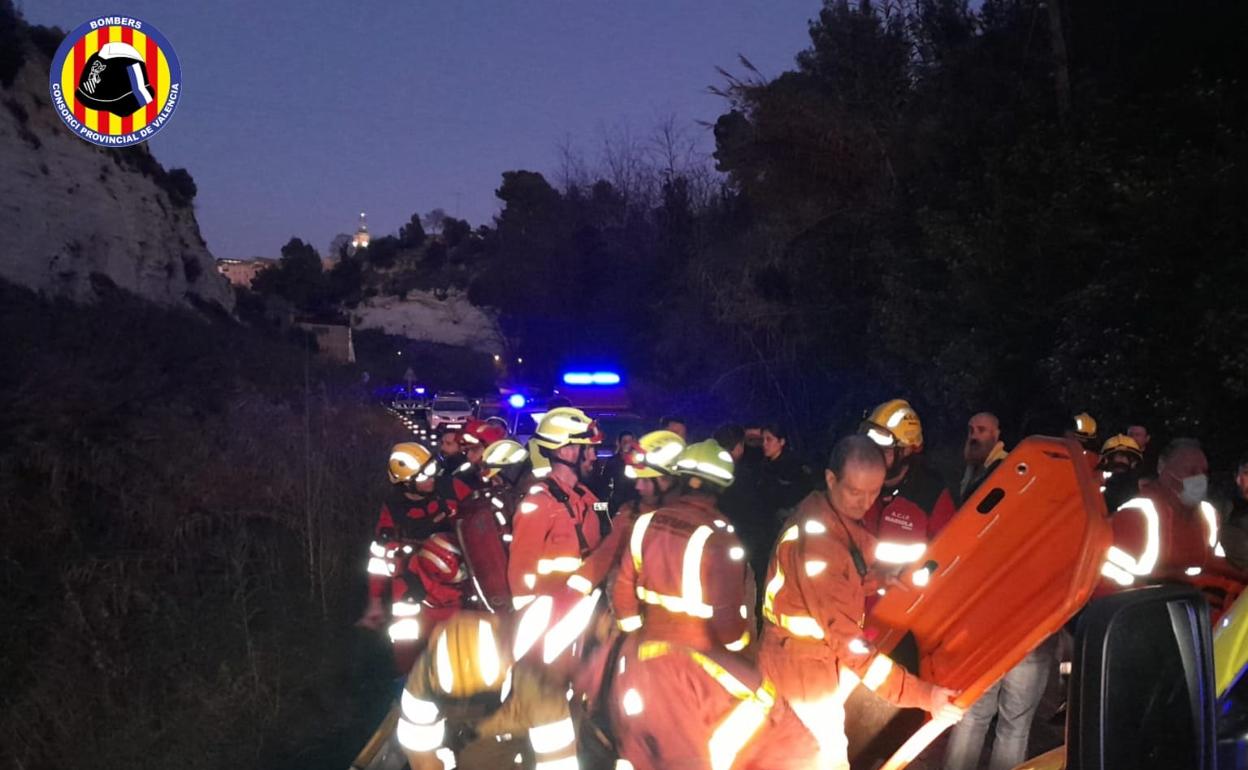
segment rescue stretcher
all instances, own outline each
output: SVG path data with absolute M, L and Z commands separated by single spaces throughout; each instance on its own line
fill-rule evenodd
M 897 584 L 889 586 L 866 620 L 867 634 L 880 649 L 891 652 L 909 634 L 917 644 L 921 677 L 960 693 L 954 703 L 967 709 L 996 681 L 1059 629 L 1088 601 L 1100 579 L 1100 567 L 1113 537 L 1098 482 L 1075 441 L 1033 436 L 1020 443 L 972 495 L 917 562 L 901 574 Z M 883 766 L 884 770 L 902 769 L 951 724 L 933 719 L 914 732 Z

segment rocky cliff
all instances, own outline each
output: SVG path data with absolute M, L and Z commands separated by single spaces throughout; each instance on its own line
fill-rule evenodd
M 6 55 L 6 72 L 0 72 L 0 276 L 43 292 L 90 302 L 99 287 L 114 285 L 164 305 L 215 303 L 232 310 L 235 297 L 201 236 L 192 205 L 195 185 L 186 171 L 165 171 L 144 145 L 123 149 L 98 147 L 74 136 L 55 114 L 47 91 L 51 41 L 46 30 L 39 30 L 39 46 L 18 21 L 16 29 L 0 30 L 9 43 L 22 47 L 16 61 Z M 0 25 L 14 22 L 0 17 Z

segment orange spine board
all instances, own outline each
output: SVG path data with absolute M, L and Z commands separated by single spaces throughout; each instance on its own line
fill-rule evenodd
M 961 692 L 957 704 L 968 708 L 983 692 L 1072 617 L 1087 602 L 1100 579 L 1100 569 L 1113 537 L 1097 481 L 1075 441 L 1033 436 L 1020 443 L 961 508 L 913 568 L 908 568 L 875 606 L 867 622 L 881 648 L 889 651 L 908 631 L 914 633 L 921 655 L 921 671 L 923 678 Z M 926 586 L 915 586 L 914 574 L 935 562 Z

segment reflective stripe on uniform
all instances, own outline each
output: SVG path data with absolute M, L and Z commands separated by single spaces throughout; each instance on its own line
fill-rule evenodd
M 545 576 L 556 573 L 566 574 L 574 572 L 581 566 L 582 560 L 578 557 L 563 556 L 552 558 L 542 558 L 538 560 L 537 568 L 538 574 Z
M 384 558 L 374 556 L 369 559 L 367 567 L 368 574 L 380 577 L 389 577 L 392 573 L 392 568 Z
M 1220 543 L 1219 528 L 1219 524 L 1217 512 L 1213 505 L 1206 501 L 1202 501 L 1199 506 L 1202 515 L 1206 523 L 1209 546 L 1214 550 L 1214 555 L 1218 557 L 1225 557 L 1225 554 Z
M 717 726 L 708 743 L 712 770 L 730 770 L 741 751 L 755 735 L 764 723 L 775 702 L 775 692 L 771 683 L 765 680 L 757 689 L 751 689 L 711 658 L 695 650 L 686 651 L 696 663 L 722 687 L 739 702 L 722 722 Z
M 797 636 L 818 639 L 824 639 L 824 629 L 813 617 L 788 615 L 776 613 L 774 607 L 775 599 L 785 584 L 785 575 L 778 561 L 775 563 L 776 573 L 766 587 L 763 606 L 763 614 L 765 620 L 784 629 Z M 791 530 L 796 531 L 794 526 Z
M 559 752 L 571 746 L 575 742 L 576 736 L 573 723 L 570 717 L 566 717 L 558 721 L 534 727 L 529 729 L 529 737 L 533 750 L 539 754 L 549 754 Z
M 653 512 L 641 515 L 636 521 L 633 528 L 630 539 L 630 550 L 635 570 L 639 573 L 642 567 L 642 547 L 645 533 L 654 515 Z
M 445 720 L 439 720 L 431 725 L 419 725 L 409 721 L 405 718 L 400 718 L 397 727 L 397 736 L 401 745 L 408 750 L 415 752 L 433 752 L 443 746 L 445 730 Z
M 590 580 L 583 576 L 578 574 L 573 574 L 568 579 L 566 584 L 570 588 L 584 595 L 588 595 L 593 589 L 593 584 Z
M 634 615 L 621 618 L 616 622 L 620 630 L 626 633 L 631 633 L 641 628 L 643 624 L 641 617 Z
M 890 564 L 909 564 L 921 558 L 927 547 L 925 543 L 899 543 L 880 540 L 877 544 L 875 551 L 875 557 L 877 561 Z
M 1151 574 L 1157 563 L 1160 555 L 1160 517 L 1154 503 L 1147 498 L 1142 497 L 1133 499 L 1119 507 L 1117 515 L 1122 516 L 1127 509 L 1136 511 L 1142 516 L 1145 524 L 1145 544 L 1138 557 L 1130 555 L 1115 545 L 1109 548 L 1106 557 L 1107 561 L 1102 568 L 1102 574 L 1122 582 L 1121 577 L 1123 572 L 1130 576 L 1146 576 Z M 1113 569 L 1108 569 L 1112 565 Z
M 873 692 L 878 690 L 887 680 L 893 668 L 893 661 L 887 656 L 883 654 L 877 654 L 868 668 L 862 679 L 862 684 Z

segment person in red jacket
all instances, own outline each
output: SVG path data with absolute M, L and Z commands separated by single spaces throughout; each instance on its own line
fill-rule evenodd
M 880 563 L 902 566 L 915 562 L 922 556 L 928 544 L 951 519 L 956 510 L 950 492 L 942 479 L 922 461 L 923 438 L 921 422 L 916 412 L 906 400 L 894 399 L 877 406 L 862 424 L 860 431 L 881 447 L 888 467 L 881 495 L 868 510 L 862 524 L 878 540 L 874 557 Z
M 1206 499 L 1208 488 L 1208 461 L 1199 443 L 1192 439 L 1175 439 L 1159 455 L 1157 479 L 1141 482 L 1140 494 L 1122 505 L 1112 516 L 1114 541 L 1102 566 L 1102 573 L 1111 585 L 1126 587 L 1141 583 L 1170 581 L 1191 582 L 1203 575 L 1214 574 L 1241 580 L 1243 575 L 1226 561 L 1220 540 L 1218 513 Z
M 462 605 L 464 573 L 457 541 L 452 535 L 453 521 L 458 505 L 471 491 L 459 481 L 451 485 L 455 496 L 449 498 L 436 491 L 438 468 L 437 461 L 425 446 L 407 441 L 392 447 L 388 465 L 391 494 L 382 504 L 368 561 L 369 601 L 357 625 L 376 630 L 387 622 L 385 599 L 390 599 L 389 635 L 395 646 L 396 665 L 404 672 L 416 655 L 422 627 L 449 616 Z
M 591 471 L 596 457 L 594 447 L 601 443 L 602 435 L 596 423 L 579 410 L 571 407 L 558 407 L 544 415 L 530 443 L 551 466 L 549 474 L 532 485 L 517 507 L 512 526 L 512 538 L 508 567 L 508 582 L 515 610 L 522 609 L 540 596 L 561 593 L 569 575 L 574 573 L 611 529 L 605 506 L 582 483 Z
M 819 744 L 824 767 L 848 768 L 844 704 L 857 684 L 898 705 L 922 708 L 951 723 L 961 717 L 961 710 L 952 705 L 953 692 L 918 679 L 868 643 L 863 633 L 866 593 L 875 588 L 875 539 L 860 523 L 883 487 L 886 465 L 879 447 L 867 436 L 855 435 L 840 440 L 831 453 L 825 473 L 827 488 L 807 495 L 787 523 L 774 549 L 765 586 L 760 668 L 814 735 Z

